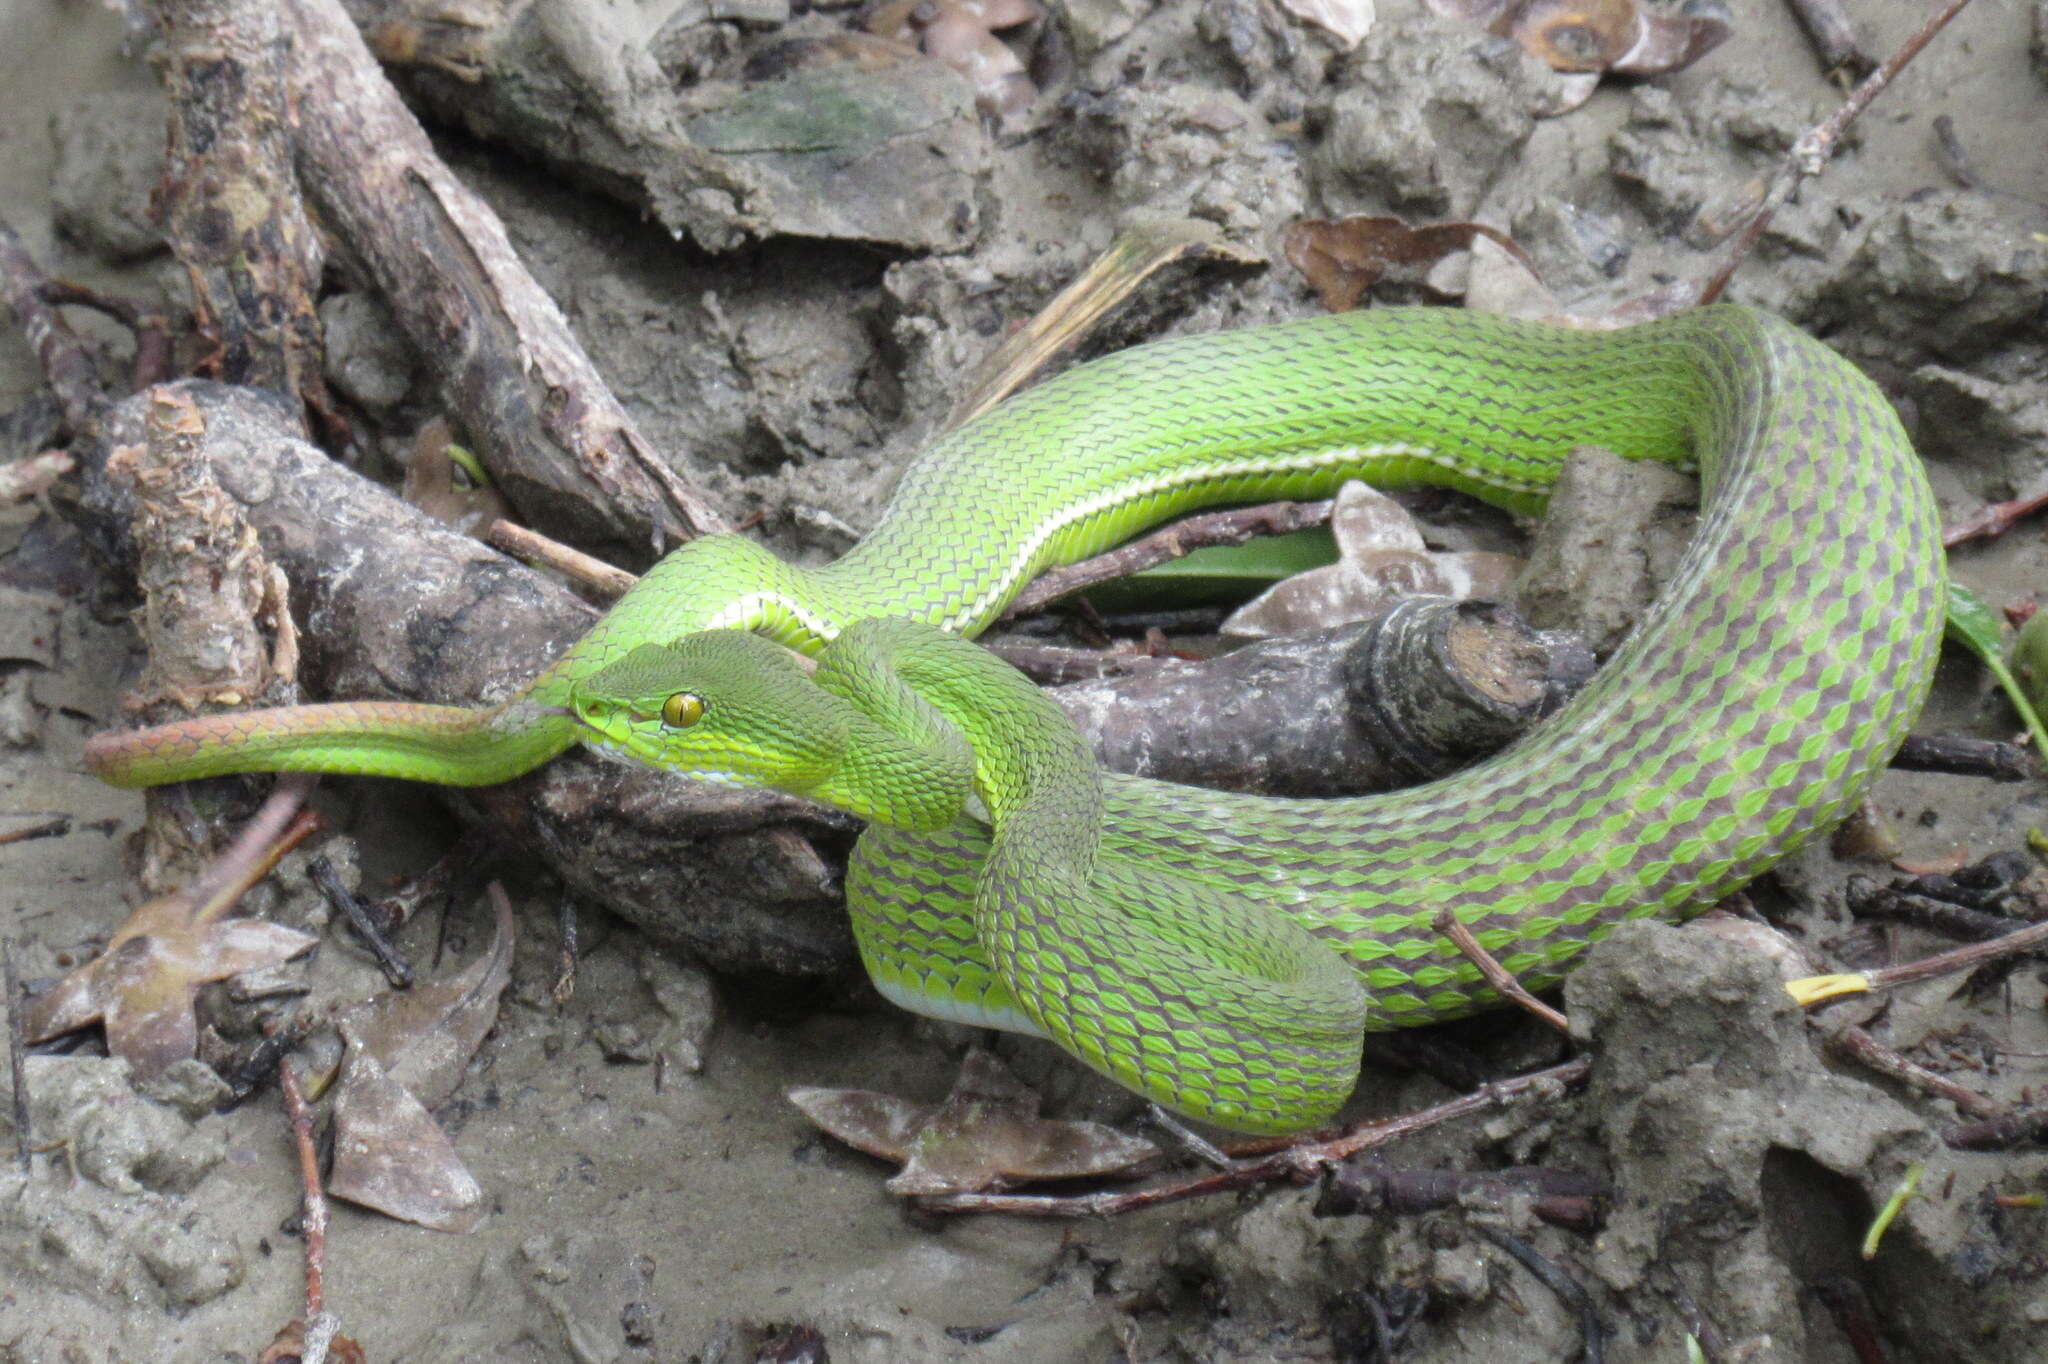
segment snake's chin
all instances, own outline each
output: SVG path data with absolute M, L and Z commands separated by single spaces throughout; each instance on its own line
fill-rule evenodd
M 632 767 L 662 771 L 673 771 L 677 775 L 693 778 L 725 786 L 744 787 L 758 786 L 759 782 L 750 782 L 735 772 L 713 769 L 672 769 L 648 762 L 623 745 L 602 737 L 593 731 L 582 739 L 583 746 L 597 757 L 609 762 Z

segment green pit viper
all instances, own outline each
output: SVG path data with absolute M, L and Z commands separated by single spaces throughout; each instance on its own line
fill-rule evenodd
M 937 440 L 910 466 L 875 530 L 835 564 L 799 569 L 733 536 L 694 541 L 667 557 L 516 698 L 487 710 L 370 701 L 223 715 L 93 740 L 88 764 L 110 782 L 140 785 L 240 771 L 314 770 L 474 785 L 510 779 L 580 741 L 686 771 L 783 785 L 872 818 L 848 874 L 848 899 L 865 962 L 884 993 L 914 1010 L 1050 1035 L 1080 1059 L 1169 1107 L 1240 1131 L 1295 1131 L 1329 1116 L 1355 1083 L 1361 1032 L 1448 1019 L 1498 1002 L 1470 962 L 1430 926 L 1445 907 L 1530 988 L 1554 984 L 1588 945 L 1628 918 L 1695 914 L 1841 820 L 1873 782 L 1924 702 L 1942 633 L 1946 590 L 1935 503 L 1911 445 L 1879 390 L 1825 346 L 1766 314 L 1720 305 L 1618 331 L 1580 331 L 1437 308 L 1374 310 L 1142 345 L 1077 368 Z M 1322 494 L 1353 476 L 1387 487 L 1444 484 L 1521 513 L 1539 510 L 1568 450 L 1581 442 L 1697 470 L 1705 492 L 1699 529 L 1675 576 L 1601 674 L 1561 712 L 1501 755 L 1447 779 L 1385 796 L 1323 800 L 1252 798 L 1097 773 L 1065 721 L 1022 679 L 965 642 L 1042 569 L 1093 554 L 1166 517 L 1202 505 Z M 769 641 L 817 658 L 815 678 Z

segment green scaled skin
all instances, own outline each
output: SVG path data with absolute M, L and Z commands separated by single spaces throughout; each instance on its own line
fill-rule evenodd
M 853 624 L 822 651 L 814 678 L 806 678 L 785 650 L 754 635 L 723 631 L 694 634 L 675 646 L 643 645 L 578 686 L 570 706 L 608 752 L 645 763 L 818 797 L 891 829 L 926 833 L 965 818 L 970 787 L 992 833 L 977 879 L 963 953 L 923 960 L 926 976 L 944 979 L 948 996 L 1000 982 L 1030 1031 L 1049 1037 L 1092 1068 L 1171 1108 L 1225 1126 L 1312 1123 L 1330 1116 L 1355 1086 L 1367 1003 L 1356 973 L 1294 921 L 1245 895 L 1144 864 L 1095 877 L 1102 837 L 1102 777 L 1073 723 L 1025 677 L 973 644 L 919 622 L 882 619 Z M 880 932 L 864 926 L 863 951 L 887 954 L 915 922 Z
M 1470 771 L 1406 792 L 1342 801 L 1261 800 L 1106 776 L 1087 905 L 1142 903 L 1156 874 L 1276 909 L 1349 963 L 1368 998 L 1367 1028 L 1409 1026 L 1462 1015 L 1499 1002 L 1431 921 L 1447 908 L 1530 989 L 1555 984 L 1589 944 L 1631 917 L 1693 915 L 1837 823 L 1870 786 L 1922 707 L 1941 635 L 1946 586 L 1934 502 L 1919 463 L 1883 394 L 1826 347 L 1771 316 L 1722 305 L 1619 331 L 1582 332 L 1451 310 L 1384 309 L 1142 346 L 1070 371 L 938 440 L 909 468 L 875 531 L 837 564 L 800 570 L 733 536 L 694 542 L 656 566 L 597 626 L 508 704 L 489 710 L 368 702 L 238 714 L 94 739 L 87 762 L 106 779 L 135 786 L 239 770 L 336 770 L 469 785 L 509 779 L 596 731 L 571 710 L 592 679 L 644 645 L 674 645 L 702 629 L 745 630 L 813 655 L 856 621 L 896 616 L 971 637 L 1041 569 L 1091 554 L 1175 513 L 1224 502 L 1325 495 L 1344 479 L 1454 486 L 1516 511 L 1538 511 L 1570 448 L 1587 442 L 1699 472 L 1705 498 L 1699 531 L 1673 581 L 1591 687 L 1519 745 Z M 918 815 L 870 831 L 848 873 L 849 905 L 865 960 L 886 994 L 927 1012 L 1056 1033 L 1048 995 L 1078 985 L 1093 992 L 1063 1041 L 1093 1065 L 1136 1051 L 1199 1052 L 1135 987 L 1084 980 L 1096 951 L 1005 928 L 981 907 L 1001 834 L 969 818 L 920 834 Z M 1234 1069 L 1227 1051 L 1179 1106 L 1252 1131 L 1308 1126 L 1320 1101 Z M 898 807 L 843 781 L 811 792 L 887 818 Z M 1024 894 L 1067 875 L 1049 855 Z

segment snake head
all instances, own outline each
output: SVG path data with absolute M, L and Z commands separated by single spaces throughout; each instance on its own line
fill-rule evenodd
M 566 709 L 586 728 L 585 743 L 604 754 L 730 784 L 771 787 L 806 796 L 837 770 L 848 742 L 845 704 L 816 687 L 788 649 L 748 632 L 718 630 L 690 634 L 673 644 L 644 644 L 574 685 Z

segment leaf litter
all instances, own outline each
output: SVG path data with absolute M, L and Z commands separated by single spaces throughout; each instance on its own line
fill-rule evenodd
M 509 981 L 516 931 L 510 900 L 495 882 L 488 889 L 495 922 L 492 943 L 460 973 L 405 991 L 392 991 L 349 1012 L 337 1022 L 346 1047 L 334 1101 L 334 1158 L 327 1184 L 329 1194 L 435 1230 L 466 1233 L 482 1224 L 486 1195 L 454 1150 L 453 1143 L 428 1110 L 453 1095 L 475 1050 L 496 1021 L 500 999 Z
M 1137 1174 L 1160 1153 L 1153 1143 L 1100 1123 L 1039 1118 L 1039 1095 L 1014 1077 L 992 1053 L 977 1046 L 965 1055 L 954 1087 L 942 1105 L 924 1105 L 874 1091 L 793 1086 L 784 1093 L 815 1125 L 851 1147 L 904 1166 L 885 1186 L 898 1195 L 951 1194 L 1005 1188 L 1023 1182 Z
M 24 1023 L 27 1040 L 38 1043 L 98 1022 L 104 1025 L 109 1053 L 128 1062 L 137 1080 L 150 1080 L 197 1053 L 196 995 L 202 985 L 284 962 L 314 948 L 317 937 L 257 918 L 225 918 L 243 894 L 269 873 L 284 854 L 320 827 L 316 814 L 298 811 L 311 780 L 287 780 L 280 786 L 229 848 L 185 888 L 145 902 L 121 924 L 101 954 L 71 971 L 29 1006 Z

